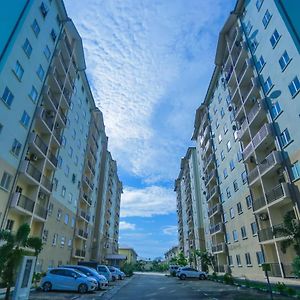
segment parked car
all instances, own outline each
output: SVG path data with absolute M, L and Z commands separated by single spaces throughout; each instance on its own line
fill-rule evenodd
M 80 293 L 86 293 L 90 291 L 94 291 L 98 287 L 98 283 L 93 277 L 89 277 L 82 273 L 76 270 L 71 270 L 73 269 L 59 267 L 57 268 L 49 269 L 46 274 L 42 279 L 41 284 L 41 288 L 46 292 L 53 290 L 77 291 Z
M 98 289 L 100 290 L 108 288 L 108 281 L 105 276 L 99 274 L 95 269 L 84 266 L 74 265 L 66 265 L 61 267 L 67 268 L 74 269 L 86 275 L 87 276 L 92 277 L 97 280 L 98 285 Z
M 176 273 L 179 267 L 178 265 L 170 265 L 169 268 L 170 275 L 175 276 L 176 276 Z
M 79 260 L 78 265 L 86 266 L 94 269 L 101 275 L 105 276 L 106 278 L 109 282 L 112 281 L 112 275 L 107 266 L 105 265 L 101 265 L 96 262 L 92 262 L 80 261 Z
M 176 276 L 183 280 L 187 278 L 197 278 L 203 280 L 207 278 L 207 273 L 202 271 L 199 271 L 191 267 L 185 266 L 187 267 L 182 267 L 177 269 Z
M 109 269 L 112 275 L 115 279 L 123 280 L 126 276 L 124 272 L 123 272 L 119 269 L 113 266 L 108 266 Z

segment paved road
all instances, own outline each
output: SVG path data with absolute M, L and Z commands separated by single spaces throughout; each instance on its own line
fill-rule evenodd
M 124 286 L 116 292 L 108 293 L 102 296 L 101 299 L 106 300 L 110 299 L 117 300 L 169 300 L 167 299 L 176 300 L 181 300 L 186 299 L 191 300 L 195 299 L 216 300 L 248 300 L 269 299 L 267 294 L 247 289 L 243 289 L 233 286 L 226 285 L 206 280 L 201 281 L 199 280 L 188 280 L 182 281 L 176 278 L 162 275 L 145 273 L 146 274 L 138 274 Z M 275 296 L 274 299 L 287 299 L 287 298 Z

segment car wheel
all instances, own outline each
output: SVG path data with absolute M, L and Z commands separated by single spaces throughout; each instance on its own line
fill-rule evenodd
M 114 276 L 112 276 L 112 280 L 113 282 L 116 281 L 116 277 Z
M 88 291 L 88 286 L 85 284 L 80 284 L 78 288 L 78 292 L 82 294 L 89 292 Z
M 49 282 L 45 282 L 42 287 L 42 288 L 44 292 L 47 292 L 51 291 L 52 287 L 52 284 Z
M 201 280 L 205 280 L 206 278 L 207 277 L 203 274 L 200 274 L 199 279 Z
M 179 278 L 182 280 L 185 280 L 186 279 L 186 275 L 185 274 L 181 274 Z
M 119 280 L 122 280 L 122 276 L 120 274 L 118 277 Z

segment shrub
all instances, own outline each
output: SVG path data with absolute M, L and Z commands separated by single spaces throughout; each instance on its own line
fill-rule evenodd
M 288 295 L 291 296 L 296 295 L 296 290 L 292 288 L 288 287 L 286 290 Z
M 275 289 L 279 292 L 281 293 L 285 291 L 287 287 L 286 286 L 283 282 L 279 282 L 275 285 Z
M 300 276 L 300 256 L 296 256 L 293 260 L 292 265 L 293 272 L 295 275 L 295 276 L 299 278 Z
M 223 278 L 223 279 L 226 284 L 231 284 L 231 286 L 234 282 L 234 280 L 231 274 L 227 273 L 226 272 Z

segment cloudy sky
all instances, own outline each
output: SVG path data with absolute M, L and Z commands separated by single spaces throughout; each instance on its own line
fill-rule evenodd
M 225 20 L 235 4 L 234 0 L 99 0 L 65 0 L 67 10 L 83 39 L 88 76 L 97 106 L 103 111 L 107 134 L 109 138 L 109 148 L 118 164 L 119 174 L 124 186 L 121 205 L 120 245 L 133 246 L 140 257 L 155 258 L 163 255 L 166 250 L 177 243 L 176 195 L 173 190 L 174 182 L 179 172 L 180 160 L 191 143 L 195 110 L 202 102 L 214 67 L 213 63 L 218 34 Z

